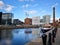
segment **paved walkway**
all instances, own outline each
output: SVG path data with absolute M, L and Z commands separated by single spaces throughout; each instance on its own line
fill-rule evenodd
M 29 43 L 25 44 L 28 45 L 43 45 L 42 40 L 43 39 L 40 38 L 33 40 Z M 55 43 L 52 43 L 52 45 L 60 45 L 60 28 L 58 28 L 57 34 L 55 39 Z
M 56 36 L 55 43 L 52 44 L 54 45 L 60 45 L 60 28 L 58 28 L 57 35 Z
M 43 45 L 42 40 L 41 38 L 36 38 L 38 39 L 35 39 L 25 45 Z

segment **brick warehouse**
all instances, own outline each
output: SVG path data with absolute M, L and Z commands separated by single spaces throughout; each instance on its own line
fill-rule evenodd
M 32 19 L 31 18 L 27 18 L 23 21 L 25 21 L 25 25 L 32 25 Z

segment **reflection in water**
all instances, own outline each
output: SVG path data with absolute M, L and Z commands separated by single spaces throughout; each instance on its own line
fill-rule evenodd
M 40 35 L 36 34 L 38 35 L 33 35 L 33 31 L 35 31 L 35 30 L 38 31 L 40 29 L 36 28 L 36 29 L 29 28 L 27 29 L 20 29 L 8 30 L 3 30 L 2 33 L 2 43 L 5 45 L 5 41 L 3 40 L 8 39 L 9 40 L 10 38 L 11 44 L 9 45 L 23 45 L 35 38 L 35 36 L 39 35 L 38 36 Z M 32 33 L 25 33 L 25 30 L 29 30 L 30 31 L 31 29 Z M 6 41 L 6 42 L 10 43 L 7 41 Z M 34 32 L 36 33 L 38 32 Z
M 25 34 L 25 41 L 28 42 L 29 38 L 29 34 Z
M 2 30 L 2 37 L 1 35 L 2 39 L 1 43 L 2 41 L 2 45 L 11 45 L 12 35 L 12 31 L 10 30 Z
M 32 30 L 28 28 L 24 31 L 27 35 L 27 33 L 32 33 Z
M 10 30 L 2 30 L 2 39 L 11 39 L 12 37 L 12 31 Z
M 33 28 L 32 31 L 32 35 L 36 37 L 39 37 L 40 35 L 40 29 L 38 28 Z

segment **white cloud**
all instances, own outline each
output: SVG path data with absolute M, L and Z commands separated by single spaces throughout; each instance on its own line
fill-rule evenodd
M 31 5 L 28 4 L 26 4 L 21 6 L 24 8 L 27 8 Z
M 11 12 L 14 7 L 14 6 L 6 4 L 2 1 L 0 1 L 0 8 L 1 10 L 5 10 L 7 12 Z
M 3 6 L 4 4 L 4 2 L 2 1 L 0 1 L 0 6 Z
M 5 5 L 7 6 L 3 9 L 7 12 L 11 12 L 14 7 L 15 6 L 9 5 Z
M 3 1 L 0 1 L 0 9 L 3 9 L 4 3 Z
M 38 4 L 30 5 L 32 4 L 24 4 L 26 5 L 22 5 L 22 8 L 26 9 L 26 8 L 30 7 L 34 8 L 38 6 Z
M 58 3 L 55 3 L 55 4 L 51 6 L 54 7 L 58 6 Z
M 45 13 L 47 11 L 43 10 L 42 9 L 41 13 Z
M 33 10 L 28 10 L 30 11 L 24 11 L 28 14 L 35 14 L 39 11 Z

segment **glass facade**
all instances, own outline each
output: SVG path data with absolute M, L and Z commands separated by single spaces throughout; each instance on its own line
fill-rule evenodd
M 10 24 L 8 25 L 12 24 L 13 13 L 12 15 L 12 13 L 2 13 L 2 24 Z

